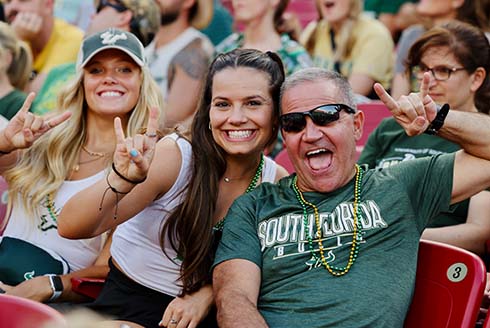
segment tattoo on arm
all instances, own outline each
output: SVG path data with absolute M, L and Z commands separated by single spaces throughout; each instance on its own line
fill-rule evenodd
M 208 54 L 205 48 L 201 39 L 197 38 L 190 42 L 187 46 L 174 56 L 172 60 L 171 66 L 180 66 L 191 78 L 196 79 L 200 79 L 203 77 L 207 70 L 210 59 L 210 54 Z M 170 69 L 173 71 L 175 69 Z

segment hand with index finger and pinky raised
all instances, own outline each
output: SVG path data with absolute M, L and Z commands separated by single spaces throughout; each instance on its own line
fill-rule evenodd
M 62 123 L 71 117 L 71 112 L 67 111 L 53 116 L 48 119 L 44 117 L 35 115 L 29 112 L 29 110 L 35 97 L 35 93 L 30 93 L 24 102 L 22 107 L 10 121 L 2 132 L 3 136 L 3 142 L 6 145 L 1 148 L 2 151 L 12 151 L 18 149 L 26 148 L 32 145 L 37 139 L 48 131 Z
M 115 118 L 114 122 L 114 126 L 116 137 L 116 150 L 114 154 L 114 166 L 118 172 L 122 175 L 134 184 L 145 181 L 153 156 L 156 143 L 157 142 L 156 133 L 158 125 L 158 109 L 152 108 L 150 112 L 146 134 L 138 134 L 133 137 L 125 137 L 120 118 Z
M 430 75 L 426 73 L 421 83 L 420 92 L 418 93 L 412 93 L 407 96 L 401 96 L 399 100 L 395 101 L 379 83 L 374 84 L 374 89 L 380 99 L 387 107 L 391 112 L 394 118 L 404 129 L 409 136 L 419 135 L 425 131 L 435 116 L 436 110 L 436 106 L 432 99 L 428 96 L 428 92 L 430 79 Z

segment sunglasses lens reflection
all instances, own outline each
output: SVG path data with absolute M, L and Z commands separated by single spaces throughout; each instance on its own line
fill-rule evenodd
M 303 114 L 304 113 L 290 113 L 292 114 L 283 115 L 281 118 L 281 124 L 283 129 L 287 132 L 299 132 L 305 128 L 306 124 L 306 120 Z
M 330 123 L 339 119 L 339 112 L 333 111 L 314 110 L 314 111 L 302 113 L 292 113 L 281 116 L 281 125 L 285 132 L 300 132 L 305 128 L 306 124 L 306 115 L 310 116 L 314 124 L 320 126 L 325 126 Z

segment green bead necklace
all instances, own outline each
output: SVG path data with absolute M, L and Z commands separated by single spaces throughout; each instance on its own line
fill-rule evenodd
M 306 207 L 307 205 L 313 208 L 316 228 L 317 229 L 316 236 L 318 240 L 320 259 L 322 263 L 330 274 L 337 277 L 345 275 L 350 269 L 356 260 L 359 253 L 361 238 L 361 227 L 359 217 L 359 208 L 363 171 L 357 163 L 355 167 L 356 171 L 354 193 L 353 222 L 354 220 L 353 233 L 353 237 L 347 265 L 342 267 L 336 266 L 331 266 L 326 260 L 324 253 L 324 248 L 321 237 L 321 229 L 319 212 L 318 207 L 306 200 L 297 185 L 297 176 L 294 177 L 293 184 L 293 189 L 299 202 L 303 209 L 303 221 L 305 228 L 308 226 L 307 211 Z M 307 231 L 307 238 L 310 252 L 315 260 L 318 260 L 318 256 L 315 254 L 313 240 L 310 231 Z
M 57 222 L 57 216 L 55 212 L 55 207 L 54 202 L 51 198 L 51 196 L 49 193 L 46 197 L 46 206 L 48 210 L 48 212 L 50 216 L 53 220 L 55 222 Z
M 260 161 L 255 173 L 250 183 L 245 192 L 246 193 L 248 193 L 255 189 L 257 185 L 257 183 L 262 174 L 263 169 L 265 161 L 263 153 L 262 152 Z M 223 229 L 225 218 L 223 218 L 218 222 L 214 225 L 213 229 L 215 230 L 222 231 Z

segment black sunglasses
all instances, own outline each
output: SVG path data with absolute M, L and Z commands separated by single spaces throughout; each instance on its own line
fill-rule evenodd
M 97 13 L 101 11 L 104 7 L 111 7 L 120 13 L 125 11 L 129 9 L 122 4 L 117 1 L 114 3 L 110 2 L 110 0 L 100 0 L 99 4 L 97 8 Z
M 298 112 L 285 114 L 280 116 L 280 120 L 281 128 L 286 132 L 291 132 L 296 133 L 302 131 L 306 126 L 306 116 L 309 116 L 316 125 L 320 126 L 324 126 L 339 119 L 341 110 L 345 110 L 348 114 L 355 114 L 356 110 L 345 104 L 325 104 L 304 112 Z

